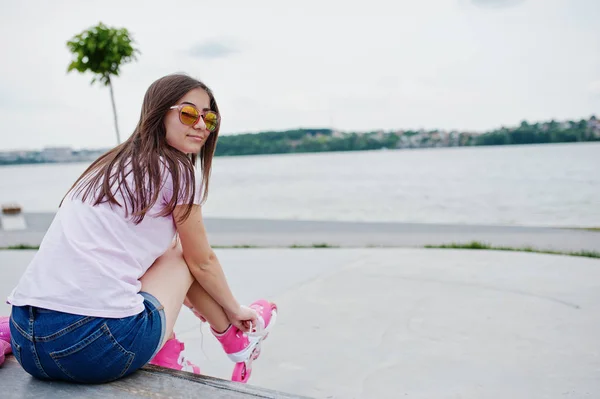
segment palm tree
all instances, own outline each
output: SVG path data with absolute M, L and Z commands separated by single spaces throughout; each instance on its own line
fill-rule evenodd
M 124 64 L 136 59 L 136 54 L 140 52 L 132 46 L 134 42 L 126 28 L 117 29 L 107 26 L 101 23 L 75 36 L 67 42 L 67 46 L 73 54 L 74 58 L 68 67 L 67 73 L 73 70 L 83 73 L 90 71 L 94 74 L 91 84 L 98 82 L 109 87 L 114 117 L 115 126 L 117 137 L 117 144 L 121 144 L 111 76 L 119 76 L 119 68 Z

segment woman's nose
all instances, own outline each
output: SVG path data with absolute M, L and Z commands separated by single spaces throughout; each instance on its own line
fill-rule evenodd
M 200 116 L 198 119 L 197 123 L 194 126 L 195 129 L 206 129 L 206 125 L 204 121 L 203 116 Z

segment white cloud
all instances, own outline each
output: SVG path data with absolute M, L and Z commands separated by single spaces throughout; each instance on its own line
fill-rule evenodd
M 233 54 L 240 52 L 240 50 L 236 44 L 232 43 L 232 41 L 227 39 L 213 39 L 194 44 L 190 49 L 188 53 L 190 56 L 200 58 L 225 58 Z

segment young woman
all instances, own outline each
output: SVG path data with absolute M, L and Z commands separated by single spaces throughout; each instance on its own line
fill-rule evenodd
M 23 368 L 34 377 L 88 383 L 106 382 L 128 375 L 149 362 L 159 365 L 199 373 L 198 367 L 181 358 L 183 344 L 175 339 L 173 329 L 183 303 L 211 325 L 211 330 L 231 359 L 236 362 L 232 380 L 245 382 L 249 378 L 251 361 L 260 354 L 260 344 L 275 322 L 276 306 L 265 300 L 260 300 L 247 307 L 240 305 L 231 292 L 220 264 L 209 244 L 203 223 L 201 206 L 206 199 L 212 162 L 220 125 L 218 106 L 210 89 L 201 82 L 186 75 L 177 74 L 163 77 L 152 84 L 145 94 L 139 122 L 130 138 L 96 160 L 80 177 L 66 195 L 35 256 L 8 299 L 12 306 L 10 329 L 12 351 Z M 195 167 L 198 159 L 201 172 L 197 177 Z

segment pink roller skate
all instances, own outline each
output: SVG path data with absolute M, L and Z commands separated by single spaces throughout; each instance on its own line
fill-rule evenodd
M 249 306 L 258 313 L 258 325 L 253 327 L 249 333 L 244 333 L 236 327 L 232 325 L 222 334 L 213 333 L 219 341 L 230 359 L 236 363 L 232 375 L 232 381 L 245 383 L 249 380 L 252 370 L 252 362 L 259 357 L 261 349 L 262 342 L 268 335 L 276 321 L 277 313 L 277 309 L 276 305 L 265 300 L 258 300 Z
M 11 345 L 5 341 L 1 340 L 0 341 L 0 366 L 4 363 L 6 355 L 12 352 L 11 347 Z
M 184 343 L 176 339 L 173 333 L 173 337 L 166 342 L 161 349 L 149 363 L 153 365 L 184 371 L 191 372 L 195 374 L 200 374 L 200 368 L 183 357 L 182 352 L 185 348 Z
M 5 359 L 5 355 L 10 354 L 12 351 L 10 341 L 9 317 L 0 317 L 0 366 L 4 363 Z
M 10 327 L 9 325 L 10 321 L 10 317 L 6 316 L 2 316 L 1 318 L 0 316 L 0 340 L 6 341 L 6 342 L 10 344 Z

